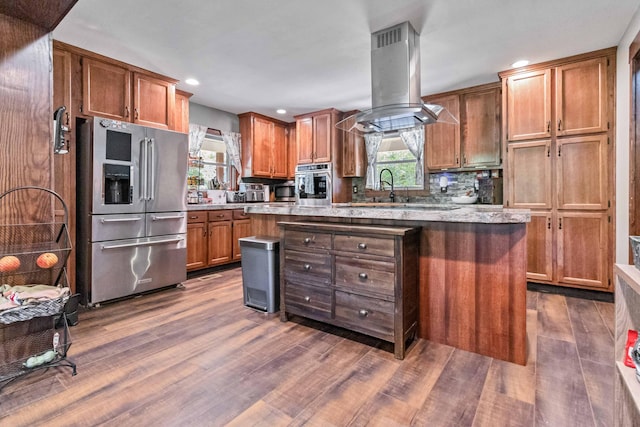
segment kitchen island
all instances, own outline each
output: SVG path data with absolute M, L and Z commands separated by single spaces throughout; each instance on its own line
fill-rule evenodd
M 526 361 L 526 223 L 530 221 L 529 210 L 505 209 L 499 206 L 377 203 L 349 203 L 310 207 L 270 204 L 253 204 L 244 207 L 252 220 L 253 233 L 263 235 L 280 236 L 278 222 L 287 221 L 323 222 L 344 224 L 421 227 L 418 262 L 416 266 L 418 278 L 418 337 L 423 338 L 492 357 L 524 365 Z

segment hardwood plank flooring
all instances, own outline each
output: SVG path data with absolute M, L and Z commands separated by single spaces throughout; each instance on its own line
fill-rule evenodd
M 14 426 L 252 426 L 544 426 L 613 425 L 613 304 L 527 291 L 527 366 L 520 366 L 424 340 L 413 341 L 403 362 L 394 358 L 392 344 L 295 316 L 283 324 L 277 315 L 257 312 L 242 305 L 241 270 L 235 268 L 186 281 L 184 286 L 113 303 L 81 312 L 79 324 L 70 330 L 73 342 L 68 357 L 78 364 L 78 376 L 72 376 L 69 368 L 54 368 L 36 372 L 7 384 L 0 392 L 0 425 Z

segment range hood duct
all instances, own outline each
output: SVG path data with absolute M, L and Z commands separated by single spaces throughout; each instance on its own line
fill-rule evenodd
M 379 132 L 387 133 L 438 122 L 457 123 L 457 121 L 443 106 L 423 103 L 420 94 L 420 56 L 419 35 L 408 21 L 389 28 L 372 33 L 371 38 L 372 47 L 371 54 L 372 108 L 348 117 L 336 124 L 339 129 L 360 134 Z

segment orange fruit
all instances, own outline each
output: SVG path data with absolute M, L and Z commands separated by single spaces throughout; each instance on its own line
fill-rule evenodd
M 37 258 L 36 263 L 39 267 L 45 269 L 53 267 L 58 261 L 58 257 L 55 254 L 51 253 L 43 253 Z
M 20 261 L 17 257 L 13 256 L 5 256 L 1 258 L 0 259 L 0 272 L 10 272 L 16 270 L 20 267 Z

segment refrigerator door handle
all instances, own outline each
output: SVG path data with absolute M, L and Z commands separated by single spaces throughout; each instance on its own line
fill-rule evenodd
M 184 215 L 163 216 L 158 216 L 154 215 L 152 217 L 152 221 L 164 220 L 183 219 Z
M 147 154 L 148 154 L 148 160 L 150 163 L 150 167 L 148 172 L 148 176 L 150 180 L 148 198 L 148 200 L 154 200 L 155 186 L 155 142 L 154 138 L 149 138 L 148 141 L 149 150 Z
M 107 223 L 126 222 L 130 222 L 139 221 L 143 219 L 139 217 L 135 217 L 133 218 L 125 218 L 113 219 L 109 219 L 101 218 L 100 221 L 102 223 Z
M 141 144 L 140 157 L 140 187 L 141 185 L 140 198 L 143 200 L 147 200 L 147 191 L 148 193 L 147 186 L 147 138 L 145 138 L 139 143 Z
M 182 237 L 177 237 L 175 238 L 167 239 L 144 242 L 138 243 L 130 243 L 120 244 L 106 245 L 104 244 L 100 246 L 101 250 L 105 250 L 121 248 L 134 247 L 147 246 L 160 244 L 169 243 L 179 242 L 185 239 Z

